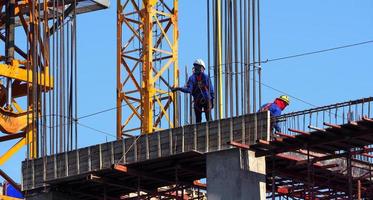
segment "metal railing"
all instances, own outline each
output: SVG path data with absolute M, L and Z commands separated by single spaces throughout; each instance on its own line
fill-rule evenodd
M 369 97 L 356 100 L 339 103 L 334 104 L 310 109 L 306 110 L 289 113 L 280 116 L 275 119 L 280 127 L 282 133 L 289 135 L 295 135 L 300 134 L 293 131 L 295 130 L 305 132 L 311 132 L 317 130 L 321 130 L 329 127 L 323 123 L 338 125 L 345 124 L 354 121 L 362 120 L 363 117 L 372 118 L 373 110 L 373 97 Z M 361 155 L 355 155 L 354 157 L 355 159 L 371 163 L 373 163 L 373 152 L 368 152 Z M 372 148 L 373 145 L 368 145 L 367 148 Z
M 297 134 L 288 129 L 293 129 L 306 132 L 310 132 L 318 129 L 322 129 L 327 128 L 323 122 L 336 125 L 349 123 L 348 122 L 360 120 L 364 117 L 371 118 L 373 111 L 373 97 L 369 97 L 356 100 L 339 103 L 334 104 L 310 109 L 306 110 L 289 113 L 287 113 L 276 118 L 277 121 L 283 133 L 291 135 Z

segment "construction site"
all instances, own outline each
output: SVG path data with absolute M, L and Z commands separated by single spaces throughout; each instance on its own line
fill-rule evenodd
M 370 67 L 363 71 L 358 66 L 361 61 L 370 64 L 368 52 L 362 61 L 358 56 L 361 52 L 338 55 L 331 62 L 320 56 L 330 52 L 356 49 L 373 43 L 369 40 L 330 46 L 286 55 L 292 44 L 284 45 L 274 27 L 286 29 L 285 15 L 302 20 L 302 13 L 310 13 L 312 19 L 326 20 L 315 25 L 304 22 L 299 25 L 293 24 L 295 34 L 287 38 L 303 38 L 311 47 L 317 46 L 318 36 L 315 31 L 310 40 L 302 32 L 302 27 L 326 29 L 337 27 L 331 22 L 339 18 L 343 22 L 344 8 L 352 13 L 354 23 L 364 23 L 364 17 L 372 19 L 363 8 L 373 9 L 373 2 L 366 1 L 346 3 L 331 13 L 332 3 L 327 3 L 313 17 L 315 8 L 325 4 L 311 2 L 291 2 L 300 10 L 277 11 L 296 14 L 275 15 L 281 2 L 254 0 L 81 0 L 0 0 L 0 182 L 0 200 L 130 200 L 135 199 L 154 200 L 158 199 L 193 200 L 264 200 L 299 199 L 312 200 L 373 199 L 373 101 L 370 78 L 365 82 L 371 71 Z M 291 69 L 283 65 L 275 69 L 267 67 L 272 63 L 314 56 L 303 63 L 319 59 L 327 67 L 340 61 L 338 69 L 343 72 L 318 70 L 319 76 L 304 68 Z M 285 86 L 291 81 L 279 79 L 286 73 L 303 82 L 293 82 L 291 87 Z M 266 83 L 281 83 L 278 88 L 290 88 L 291 92 L 285 92 Z M 364 34 L 347 21 L 352 33 Z M 105 116 L 87 125 L 86 119 L 101 116 Z M 104 131 L 99 127 L 114 126 L 116 131 Z M 304 98 L 319 99 L 316 105 L 309 103 Z M 107 96 L 114 97 L 112 102 L 101 101 Z M 270 51 L 279 52 L 278 56 L 271 56 Z M 106 53 L 105 45 L 113 51 Z M 116 84 L 107 86 L 110 79 Z M 284 8 L 291 4 L 285 0 Z M 99 105 L 112 105 L 104 109 Z M 310 90 L 301 94 L 298 90 Z M 102 136 L 97 140 L 95 133 Z

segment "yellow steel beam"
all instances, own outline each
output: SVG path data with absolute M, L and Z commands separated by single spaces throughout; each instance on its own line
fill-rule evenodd
M 168 115 L 167 112 L 163 106 L 161 102 L 157 96 L 155 96 L 155 98 L 157 102 L 160 107 L 163 114 L 166 118 L 170 126 L 170 128 L 174 128 L 173 124 Z
M 161 23 L 159 21 L 156 15 L 154 18 L 156 22 L 159 27 L 159 28 L 161 31 L 163 35 L 163 36 L 166 40 L 169 45 L 170 48 L 173 48 L 173 45 L 170 40 L 168 36 L 167 35 L 167 34 L 163 28 Z
M 24 146 L 28 143 L 26 142 L 33 144 L 34 139 L 34 135 L 31 131 L 27 133 L 28 140 L 26 137 L 21 139 L 7 151 L 0 157 L 0 166 L 4 164 L 4 163 Z M 30 147 L 31 158 L 34 158 L 36 154 L 35 155 L 36 150 L 35 145 L 32 145 L 32 147 Z
M 174 7 L 173 11 L 174 11 L 172 18 L 171 16 L 171 21 L 173 25 L 173 49 L 172 47 L 174 65 L 173 72 L 173 81 L 175 86 L 178 87 L 179 83 L 179 75 L 178 56 L 178 47 L 179 37 L 178 18 L 178 10 L 179 12 L 178 5 L 178 0 L 174 0 L 173 7 Z M 173 105 L 174 114 L 173 119 L 174 123 L 172 124 L 176 127 L 180 125 L 179 118 L 179 114 L 177 98 L 174 98 L 174 94 L 173 92 L 170 96 L 172 101 L 174 102 Z M 188 111 L 183 111 L 186 112 Z
M 155 0 L 146 0 L 138 2 L 132 0 L 126 1 L 117 0 L 118 5 L 117 10 L 117 105 L 117 138 L 121 137 L 121 134 L 129 123 L 129 119 L 135 120 L 134 116 L 138 117 L 142 135 L 161 129 L 158 117 L 155 119 L 154 114 L 154 110 L 159 111 L 161 116 L 166 119 L 171 128 L 178 124 L 178 117 L 177 103 L 173 93 L 168 92 L 170 86 L 178 86 L 178 25 L 178 0 L 168 1 L 171 2 L 165 11 L 157 10 L 157 4 L 165 4 L 165 1 Z M 162 82 L 164 73 L 172 68 L 173 79 L 170 80 L 170 83 L 158 84 L 158 81 Z M 123 123 L 122 114 L 122 105 L 124 102 L 130 105 L 126 108 L 131 110 L 128 118 Z M 138 108 L 129 104 L 129 100 L 140 99 L 140 107 Z M 170 98 L 173 107 L 169 106 L 169 102 L 165 104 L 160 95 L 163 95 Z M 173 109 L 173 118 L 167 114 L 168 109 Z M 127 38 L 122 38 L 124 32 L 122 28 L 126 28 Z M 154 35 L 155 28 L 161 35 Z M 137 66 L 142 68 L 139 70 L 135 70 Z M 159 44 L 165 44 L 164 48 Z M 164 17 L 170 18 L 165 21 Z M 162 59 L 162 64 L 158 63 Z M 173 32 L 170 31 L 172 27 Z M 160 54 L 160 56 L 153 57 Z M 135 45 L 142 44 L 139 46 Z
M 31 70 L 27 70 L 19 67 L 19 63 L 15 60 L 13 60 L 13 64 L 11 65 L 4 64 L 0 64 L 0 76 L 2 76 L 22 81 L 32 83 L 33 72 Z M 38 73 L 38 85 L 44 86 L 47 88 L 52 89 L 53 87 L 53 78 L 48 75 L 48 73 Z
M 19 113 L 23 113 L 24 112 L 20 105 L 13 99 L 12 102 L 14 107 L 17 111 Z
M 4 195 L 0 195 L 0 200 L 23 200 L 23 199 L 12 197 L 11 197 Z
M 134 115 L 135 117 L 135 112 L 131 113 L 130 115 L 125 121 L 123 125 L 123 127 L 127 126 L 130 121 L 133 117 Z M 136 109 L 137 111 L 140 107 L 140 105 L 136 107 Z
M 166 69 L 170 68 L 169 67 L 173 62 L 173 61 L 171 58 L 170 61 L 169 59 L 165 65 L 164 64 L 160 71 L 155 75 L 153 79 L 154 79 L 154 82 L 158 80 L 166 70 Z
M 117 98 L 116 99 L 116 119 L 117 117 L 116 126 L 116 135 L 118 140 L 122 138 L 122 129 L 123 131 L 122 124 L 122 98 L 123 100 L 122 94 L 123 86 L 121 80 L 121 73 L 122 53 L 122 27 L 123 19 L 122 12 L 123 8 L 121 4 L 120 0 L 117 0 L 117 67 L 116 71 L 117 75 L 116 79 L 117 83 L 116 94 Z M 128 76 L 127 79 L 128 81 Z
M 24 146 L 28 144 L 26 143 L 30 144 L 30 158 L 36 158 L 37 153 L 36 136 L 33 131 L 31 131 L 31 130 L 27 132 L 26 137 L 25 137 L 21 139 L 8 150 L 2 155 L 0 157 L 0 166 L 2 165 L 8 160 Z
M 153 54 L 152 47 L 153 49 L 153 25 L 152 18 L 153 20 L 154 11 L 153 7 L 157 0 L 149 0 L 144 2 L 144 7 L 143 18 L 142 18 L 144 26 L 144 39 L 142 44 L 144 56 L 143 57 L 143 67 L 142 80 L 143 80 L 141 92 L 142 102 L 141 101 L 143 119 L 141 125 L 142 133 L 149 133 L 153 132 L 153 103 L 152 99 L 155 94 L 154 81 L 152 76 Z
M 121 99 L 125 101 L 134 114 L 140 119 L 142 119 L 142 117 L 137 111 L 137 110 L 132 104 L 126 97 L 124 94 L 123 97 Z

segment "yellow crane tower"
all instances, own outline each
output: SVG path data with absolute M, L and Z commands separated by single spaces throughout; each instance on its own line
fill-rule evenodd
M 22 147 L 27 144 L 30 144 L 29 158 L 33 158 L 37 157 L 37 150 L 35 130 L 35 122 L 38 117 L 39 109 L 40 94 L 53 89 L 53 79 L 49 72 L 49 52 L 48 41 L 45 34 L 48 27 L 48 8 L 47 2 L 39 3 L 32 1 L 19 1 L 11 0 L 1 4 L 1 10 L 7 13 L 1 24 L 5 24 L 5 35 L 0 35 L 1 39 L 5 44 L 5 55 L 1 55 L 0 75 L 5 81 L 1 82 L 0 99 L 1 106 L 0 109 L 0 131 L 7 135 L 1 137 L 0 141 L 18 140 L 15 144 L 0 157 L 0 165 L 4 164 L 8 159 Z M 15 30 L 16 26 L 20 26 L 24 33 L 28 44 L 28 48 L 22 48 L 16 44 L 15 35 Z M 41 7 L 46 11 L 44 15 L 40 16 L 36 10 Z M 27 101 L 26 105 L 19 104 L 18 101 Z
M 27 145 L 27 159 L 32 159 L 52 153 L 58 148 L 56 144 L 62 140 L 61 144 L 65 146 L 68 151 L 72 145 L 72 139 L 65 135 L 69 139 L 61 138 L 57 139 L 57 126 L 62 128 L 66 124 L 52 125 L 51 118 L 58 115 L 53 113 L 58 109 L 55 102 L 60 96 L 56 93 L 50 94 L 58 86 L 61 93 L 66 92 L 61 88 L 61 84 L 55 81 L 54 77 L 57 73 L 57 67 L 62 70 L 71 69 L 72 64 L 68 63 L 75 57 L 75 46 L 71 45 L 76 38 L 71 33 L 76 23 L 75 18 L 76 14 L 107 8 L 105 0 L 94 1 L 78 0 L 49 1 L 33 0 L 5 0 L 0 2 L 0 11 L 3 17 L 0 18 L 0 42 L 5 51 L 0 50 L 0 142 L 12 145 L 9 149 L 4 149 L 6 145 L 2 145 L 2 155 L 0 155 L 0 167 L 22 148 Z M 13 180 L 0 169 L 0 176 L 20 190 Z M 61 27 L 69 25 L 70 29 L 65 32 L 61 31 Z M 0 193 L 0 199 L 16 199 L 4 196 Z M 54 129 L 55 139 L 47 129 Z M 69 43 L 63 43 L 64 37 L 69 37 Z M 57 116 L 66 121 L 66 116 Z M 68 98 L 58 100 L 60 104 Z M 50 51 L 59 47 L 58 51 Z M 51 37 L 56 38 L 52 43 Z M 68 76 L 62 73 L 63 78 Z M 69 118 L 69 124 L 73 120 Z M 54 127 L 46 127 L 50 124 Z M 45 95 L 49 93 L 49 98 Z
M 120 139 L 124 133 L 140 130 L 142 134 L 147 134 L 165 128 L 172 128 L 180 124 L 179 120 L 178 99 L 175 93 L 171 92 L 169 88 L 178 86 L 179 82 L 178 49 L 179 30 L 178 25 L 178 0 L 145 0 L 141 1 L 129 0 L 117 0 L 117 138 Z M 221 5 L 220 1 L 217 1 L 216 10 L 216 18 L 218 26 L 216 28 L 217 38 L 216 42 L 217 52 L 215 63 L 217 67 L 217 97 L 218 95 L 217 106 L 218 118 L 222 117 L 223 106 L 222 91 L 222 58 Z M 123 113 L 123 106 L 128 106 L 130 113 Z M 171 78 L 165 78 L 166 72 L 171 73 Z M 162 124 L 162 120 L 166 122 L 166 125 Z
M 117 3 L 117 110 L 117 138 L 121 138 L 123 133 L 138 130 L 143 134 L 147 134 L 165 127 L 174 127 L 178 125 L 178 107 L 177 96 L 169 90 L 173 86 L 178 86 L 179 75 L 178 60 L 178 0 L 165 1 L 163 0 L 145 0 L 140 2 L 133 0 L 118 0 Z M 123 106 L 128 106 L 132 113 L 123 113 Z M 166 77 L 168 73 L 170 76 Z

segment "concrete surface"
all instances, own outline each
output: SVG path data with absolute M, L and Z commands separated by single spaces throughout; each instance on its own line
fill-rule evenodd
M 207 195 L 209 200 L 265 200 L 266 195 L 265 172 L 265 157 L 255 158 L 254 152 L 236 149 L 223 150 L 225 151 L 214 152 L 207 155 Z

